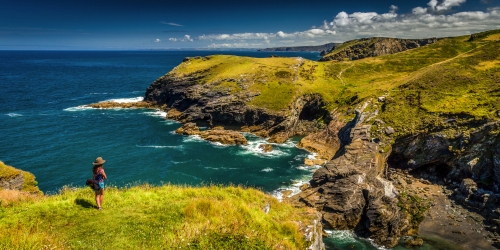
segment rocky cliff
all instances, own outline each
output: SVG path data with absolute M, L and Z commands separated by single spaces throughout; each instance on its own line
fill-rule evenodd
M 13 190 L 24 191 L 37 194 L 42 192 L 38 189 L 38 184 L 35 180 L 34 175 L 28 172 L 20 170 L 10 166 L 6 165 L 0 161 L 0 190 L 2 189 Z
M 313 207 L 320 211 L 325 226 L 336 229 L 352 229 L 360 236 L 372 238 L 376 244 L 393 247 L 401 236 L 418 234 L 419 224 L 429 215 L 427 211 L 436 202 L 427 194 L 420 191 L 423 185 L 439 185 L 450 192 L 446 196 L 476 214 L 484 215 L 489 233 L 500 233 L 500 170 L 499 112 L 500 108 L 500 54 L 497 31 L 467 41 L 469 37 L 415 40 L 384 38 L 363 39 L 345 43 L 334 50 L 337 54 L 329 59 L 338 61 L 314 62 L 298 58 L 273 58 L 259 59 L 225 56 L 188 58 L 171 72 L 155 81 L 147 90 L 145 101 L 166 108 L 169 117 L 177 120 L 252 132 L 275 142 L 281 142 L 294 135 L 304 135 L 298 146 L 317 153 L 326 164 L 315 172 L 308 187 L 300 188 L 304 191 L 288 200 L 294 204 Z M 402 54 L 388 55 L 411 49 L 415 48 Z M 410 244 L 417 244 L 422 240 L 414 239 Z M 345 61 L 372 56 L 363 60 Z
M 434 43 L 439 39 L 434 38 L 426 39 L 403 39 L 379 37 L 374 38 L 366 38 L 354 40 L 346 42 L 340 46 L 335 47 L 327 54 L 320 59 L 320 61 L 331 61 L 356 60 L 368 57 L 373 57 L 401 52 Z
M 313 46 L 304 46 L 284 47 L 278 47 L 270 48 L 260 49 L 257 51 L 276 52 L 312 52 L 331 51 L 336 46 L 341 45 L 338 43 L 326 43 L 328 44 Z

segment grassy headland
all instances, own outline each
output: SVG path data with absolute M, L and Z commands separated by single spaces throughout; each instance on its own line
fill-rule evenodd
M 21 201 L 0 207 L 0 249 L 169 249 L 177 248 L 200 249 L 306 249 L 307 243 L 302 231 L 315 217 L 315 212 L 295 208 L 259 191 L 254 189 L 231 186 L 184 187 L 169 185 L 155 187 L 147 185 L 125 188 L 107 188 L 104 201 L 104 210 L 96 211 L 93 191 L 88 188 L 63 188 L 58 195 L 42 196 L 32 200 Z M 263 209 L 269 201 L 270 210 L 267 215 Z
M 464 36 L 441 39 L 435 43 L 395 54 L 350 61 L 334 62 L 335 61 L 317 62 L 299 58 L 254 58 L 222 55 L 194 58 L 183 62 L 168 74 L 177 77 L 195 76 L 199 84 L 209 84 L 214 90 L 223 91 L 238 96 L 249 92 L 261 93 L 250 101 L 249 105 L 274 111 L 286 111 L 293 100 L 305 94 L 320 94 L 326 104 L 326 109 L 347 110 L 371 98 L 386 96 L 387 102 L 377 107 L 368 107 L 379 109 L 379 115 L 388 125 L 396 128 L 396 135 L 402 135 L 424 131 L 431 124 L 442 126 L 449 118 L 456 118 L 459 122 L 470 122 L 470 118 L 477 120 L 486 120 L 497 119 L 496 111 L 500 109 L 500 44 L 499 39 L 500 29 L 473 36 Z

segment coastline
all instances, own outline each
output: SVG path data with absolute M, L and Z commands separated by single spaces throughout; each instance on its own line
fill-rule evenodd
M 453 247 L 453 249 L 468 249 L 472 248 L 481 249 L 495 249 L 488 245 L 487 241 L 477 241 L 476 235 L 467 233 L 485 229 L 475 224 L 469 231 L 465 223 L 460 229 L 466 234 L 458 234 L 452 232 L 445 227 L 443 223 L 452 223 L 447 220 L 442 220 L 442 218 L 448 218 L 443 216 L 433 216 L 433 214 L 438 214 L 447 209 L 450 204 L 449 199 L 440 190 L 442 186 L 426 184 L 416 181 L 408 185 L 412 189 L 419 189 L 424 190 L 431 189 L 424 196 L 431 196 L 436 199 L 433 206 L 427 211 L 426 218 L 420 225 L 420 229 L 418 237 L 423 238 L 426 245 L 430 245 L 439 249 L 442 247 Z M 86 105 L 92 108 L 103 109 L 130 108 L 150 109 L 165 112 L 165 119 L 180 122 L 175 119 L 177 113 L 174 111 L 174 115 L 169 116 L 165 108 L 145 103 L 141 100 L 121 102 L 109 101 L 101 102 L 96 104 Z M 288 198 L 299 193 L 306 188 L 309 184 L 305 182 L 289 188 L 285 188 L 271 193 L 274 197 L 281 201 L 287 202 Z M 311 171 L 311 179 L 313 172 L 321 167 L 320 165 L 308 166 L 304 164 L 304 168 L 309 168 Z M 354 237 L 369 242 L 374 248 L 381 248 L 368 239 Z M 239 133 L 249 133 L 260 138 L 262 138 L 258 135 L 248 131 L 234 130 Z M 307 148 L 301 148 L 313 155 L 316 153 L 309 151 Z M 397 245 L 400 247 L 405 243 L 401 243 Z M 437 222 L 435 218 L 441 218 Z

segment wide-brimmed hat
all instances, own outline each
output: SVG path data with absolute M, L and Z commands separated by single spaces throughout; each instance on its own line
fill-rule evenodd
M 97 157 L 94 163 L 93 161 L 93 165 L 101 165 L 105 163 L 107 161 L 103 160 L 103 159 L 102 157 L 98 157 L 98 159 Z

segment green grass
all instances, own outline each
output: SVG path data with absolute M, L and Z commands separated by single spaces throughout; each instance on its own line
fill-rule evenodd
M 353 61 L 333 62 L 317 62 L 304 59 L 290 58 L 257 58 L 217 55 L 204 58 L 193 59 L 181 64 L 169 74 L 177 77 L 194 76 L 199 77 L 198 84 L 209 84 L 214 90 L 223 91 L 238 96 L 248 92 L 261 93 L 249 101 L 249 105 L 274 111 L 288 111 L 293 100 L 307 94 L 320 94 L 326 104 L 325 108 L 329 110 L 337 109 L 343 111 L 382 95 L 388 95 L 388 102 L 380 108 L 380 115 L 387 124 L 394 127 L 399 135 L 424 131 L 431 122 L 434 126 L 442 125 L 443 121 L 455 116 L 470 116 L 478 120 L 496 120 L 495 111 L 499 109 L 500 83 L 500 44 L 498 40 L 500 29 L 481 33 L 473 39 L 468 36 L 463 36 L 441 39 L 435 43 L 399 53 Z M 359 42 L 357 39 L 338 46 L 338 50 Z
M 294 208 L 287 204 L 278 202 L 275 198 L 254 189 L 230 186 L 184 187 L 169 185 L 157 187 L 144 185 L 128 188 L 106 188 L 103 205 L 104 209 L 100 211 L 96 210 L 93 191 L 87 188 L 63 188 L 58 195 L 47 196 L 31 201 L 22 201 L 0 208 L 0 249 L 40 249 L 57 247 L 57 249 L 171 249 L 175 248 L 200 249 L 305 249 L 307 245 L 299 225 L 305 225 L 314 219 L 314 211 Z M 268 201 L 271 208 L 269 214 L 264 214 L 263 209 Z

